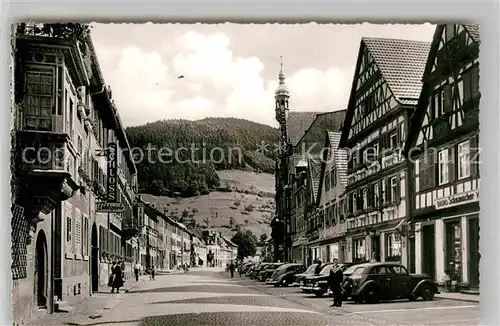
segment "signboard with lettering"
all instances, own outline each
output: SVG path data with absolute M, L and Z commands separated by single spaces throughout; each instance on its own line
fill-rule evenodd
M 479 200 L 479 190 L 478 189 L 465 192 L 442 198 L 436 199 L 434 203 L 435 209 L 440 210 L 438 209 L 443 209 L 464 204 L 475 202 Z
M 117 202 L 117 144 L 114 142 L 109 142 L 107 150 L 107 188 L 108 202 L 112 203 Z
M 97 212 L 106 213 L 121 213 L 125 210 L 125 206 L 123 203 L 103 202 L 96 202 L 96 210 Z

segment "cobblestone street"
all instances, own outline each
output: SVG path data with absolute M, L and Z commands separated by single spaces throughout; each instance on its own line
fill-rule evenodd
M 160 275 L 154 281 L 144 278 L 127 293 L 112 296 L 104 293 L 96 295 L 81 307 L 69 313 L 58 313 L 39 321 L 37 325 L 110 325 L 114 324 L 131 325 L 388 325 L 412 325 L 416 324 L 465 325 L 477 324 L 479 320 L 479 312 L 478 303 L 436 298 L 433 302 L 414 302 L 404 301 L 371 305 L 346 302 L 342 308 L 330 308 L 330 298 L 326 297 L 319 298 L 305 294 L 296 288 L 276 288 L 245 278 L 236 277 L 232 279 L 220 269 L 215 268 L 193 269 L 187 274 L 179 273 Z

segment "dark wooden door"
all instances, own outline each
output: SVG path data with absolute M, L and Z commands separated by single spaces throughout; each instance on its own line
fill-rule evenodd
M 469 282 L 470 286 L 474 288 L 478 288 L 480 282 L 479 278 L 480 278 L 479 264 L 480 260 L 479 243 L 479 219 L 475 218 L 469 220 L 469 231 L 468 229 L 469 237 L 469 243 L 468 247 L 469 251 L 469 264 L 468 268 L 469 272 Z
M 435 250 L 435 229 L 434 225 L 422 226 L 422 250 L 421 255 L 422 269 L 422 273 L 429 275 L 432 279 L 436 280 Z

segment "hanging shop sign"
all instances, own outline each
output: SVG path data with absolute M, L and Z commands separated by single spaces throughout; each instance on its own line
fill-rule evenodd
M 96 210 L 97 212 L 106 213 L 121 213 L 125 210 L 125 206 L 123 203 L 113 202 L 96 202 Z
M 462 193 L 457 194 L 443 198 L 436 199 L 434 205 L 437 210 L 470 203 L 474 202 L 479 201 L 479 190 L 477 189 Z
M 107 188 L 108 202 L 112 203 L 117 202 L 117 144 L 114 142 L 109 142 L 107 149 Z

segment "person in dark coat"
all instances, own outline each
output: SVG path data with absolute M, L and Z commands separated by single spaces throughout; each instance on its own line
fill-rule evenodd
M 316 263 L 317 263 L 317 266 L 315 268 L 315 274 L 318 275 L 319 275 L 321 271 L 323 266 L 322 267 L 322 262 L 319 258 Z
M 115 288 L 117 291 L 118 294 L 119 292 L 119 288 L 124 286 L 123 277 L 123 273 L 120 264 L 114 264 L 111 271 L 112 273 L 113 279 L 111 283 L 111 292 L 113 293 Z
M 234 276 L 234 274 L 235 266 L 233 262 L 231 262 L 229 266 L 229 270 L 231 274 L 231 278 L 235 277 Z
M 342 291 L 343 273 L 340 265 L 338 265 L 338 260 L 336 257 L 333 261 L 333 265 L 330 270 L 329 279 L 328 278 L 330 288 L 332 291 L 334 300 L 332 306 L 341 307 L 342 305 Z

